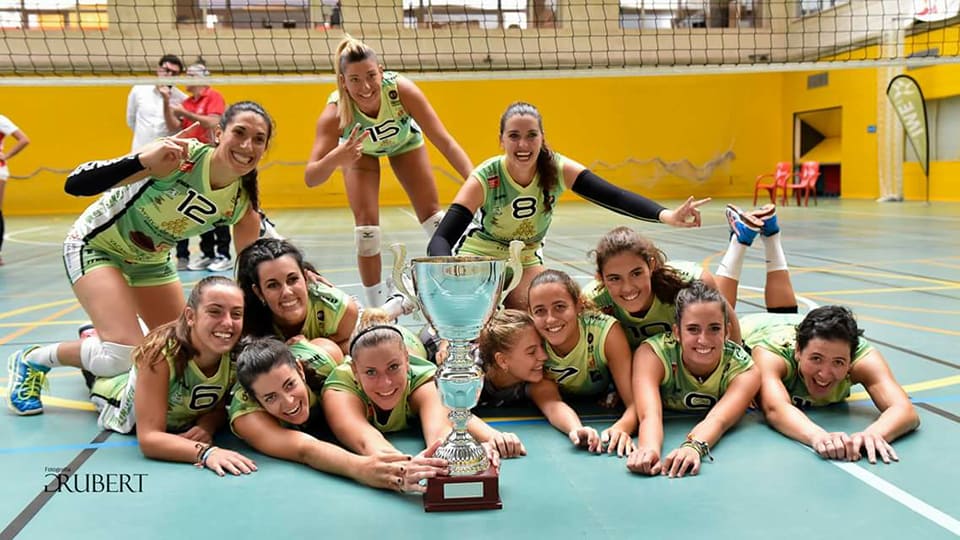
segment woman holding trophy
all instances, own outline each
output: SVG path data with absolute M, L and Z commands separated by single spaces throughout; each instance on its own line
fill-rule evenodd
M 317 470 L 346 477 L 368 486 L 403 492 L 424 490 L 418 481 L 445 473 L 446 465 L 443 460 L 419 455 L 414 457 L 393 450 L 359 455 L 320 439 L 316 435 L 325 431 L 325 425 L 320 396 L 325 380 L 337 365 L 331 358 L 304 340 L 288 345 L 274 337 L 254 339 L 245 344 L 237 356 L 237 378 L 241 388 L 234 391 L 229 410 L 231 428 L 241 438 L 258 451 L 276 458 L 303 463 Z
M 469 254 L 506 259 L 510 240 L 521 240 L 525 244 L 522 257 L 523 275 L 518 287 L 506 299 L 505 306 L 523 310 L 527 309 L 527 293 L 531 280 L 544 269 L 541 251 L 543 240 L 552 220 L 554 207 L 563 191 L 568 188 L 591 202 L 632 218 L 684 227 L 700 226 L 699 207 L 709 201 L 689 199 L 674 210 L 667 209 L 653 201 L 610 184 L 580 164 L 548 148 L 545 144 L 541 113 L 529 103 L 517 102 L 509 106 L 500 119 L 500 141 L 505 153 L 487 160 L 474 170 L 459 191 L 428 245 L 428 255 Z
M 383 434 L 407 429 L 412 418 L 419 418 L 427 448 L 431 449 L 451 431 L 447 408 L 443 405 L 437 385 L 433 383 L 437 367 L 421 358 L 409 354 L 401 331 L 395 326 L 364 313 L 359 329 L 351 341 L 349 351 L 351 361 L 335 368 L 323 385 L 322 402 L 326 417 L 333 432 L 346 447 L 362 455 L 370 455 L 380 452 L 398 452 Z M 478 418 L 472 417 L 468 423 L 468 432 L 486 447 L 488 456 L 495 465 L 498 461 L 498 454 L 508 458 L 525 455 L 526 451 L 516 434 L 497 431 Z

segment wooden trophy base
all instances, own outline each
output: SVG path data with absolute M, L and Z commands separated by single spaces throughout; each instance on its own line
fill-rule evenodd
M 499 495 L 498 474 L 492 466 L 485 471 L 474 475 L 437 477 L 428 479 L 427 484 L 427 490 L 423 497 L 425 511 L 430 512 L 502 509 L 502 503 Z

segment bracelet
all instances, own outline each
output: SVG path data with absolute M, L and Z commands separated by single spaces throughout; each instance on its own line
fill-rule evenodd
M 711 462 L 715 460 L 710 451 L 709 444 L 705 442 L 693 438 L 692 435 L 688 434 L 687 439 L 684 443 L 681 444 L 681 447 L 688 447 L 693 449 L 697 452 L 701 459 L 706 456 Z
M 197 453 L 194 464 L 200 467 L 203 465 L 203 460 L 207 451 L 211 446 L 211 445 L 197 442 L 194 447 L 197 448 Z
M 208 458 L 214 451 L 219 448 L 215 446 L 209 446 L 203 453 L 200 460 L 200 464 L 202 467 L 206 467 L 206 462 Z

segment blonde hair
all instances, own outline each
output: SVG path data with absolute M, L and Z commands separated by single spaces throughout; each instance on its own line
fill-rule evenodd
M 365 308 L 360 317 L 358 324 L 350 342 L 348 350 L 352 358 L 357 351 L 376 346 L 386 342 L 397 341 L 401 349 L 406 352 L 402 331 L 395 325 L 390 317 L 384 310 L 377 308 Z
M 530 314 L 525 311 L 513 309 L 504 309 L 494 314 L 481 332 L 478 341 L 481 360 L 485 371 L 489 369 L 495 362 L 495 354 L 499 352 L 504 353 L 508 352 L 515 346 L 522 332 L 528 329 L 536 330 L 535 324 Z
M 353 123 L 353 101 L 346 89 L 344 71 L 347 65 L 369 59 L 377 60 L 377 54 L 371 47 L 347 34 L 344 37 L 338 45 L 335 54 L 334 65 L 339 95 L 337 108 L 339 121 L 339 127 L 341 131 Z

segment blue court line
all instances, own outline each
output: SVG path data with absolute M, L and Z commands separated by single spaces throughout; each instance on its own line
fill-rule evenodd
M 90 443 L 70 444 L 47 446 L 39 446 L 8 448 L 0 448 L 0 455 L 9 454 L 34 453 L 49 452 L 68 450 L 99 449 L 106 448 L 127 447 L 138 446 L 138 441 L 132 440 L 130 441 L 115 441 L 99 443 Z

